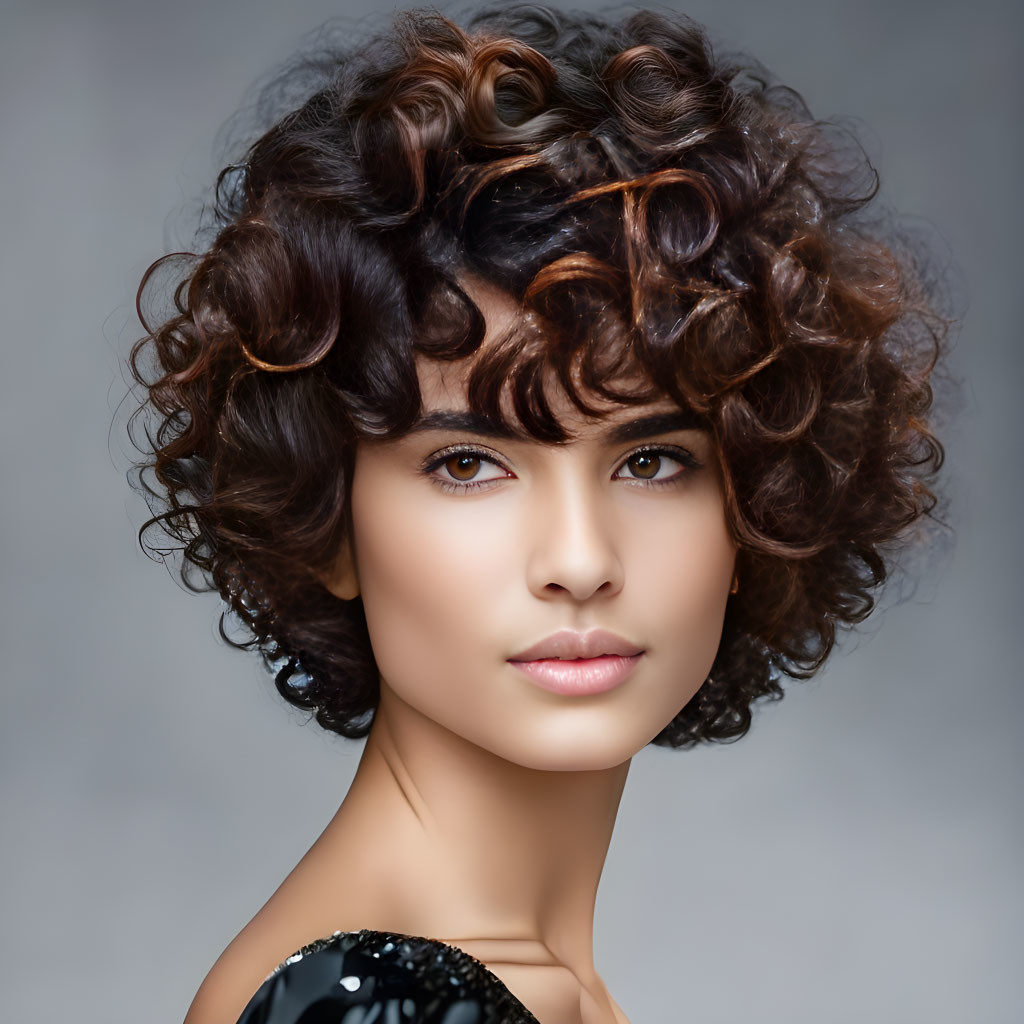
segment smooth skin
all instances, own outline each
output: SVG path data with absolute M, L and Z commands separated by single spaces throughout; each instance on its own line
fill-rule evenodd
M 334 931 L 367 928 L 440 938 L 479 958 L 543 1024 L 629 1024 L 597 973 L 593 959 L 593 921 L 597 890 L 631 759 L 679 712 L 706 678 L 718 649 L 737 549 L 727 526 L 720 476 L 710 434 L 690 429 L 614 444 L 605 435 L 615 424 L 675 408 L 663 399 L 646 406 L 613 406 L 604 420 L 585 420 L 563 394 L 548 391 L 561 420 L 577 438 L 564 446 L 489 438 L 449 429 L 415 432 L 395 441 L 360 444 L 352 482 L 353 536 L 325 584 L 344 600 L 361 596 L 380 676 L 381 701 L 355 777 L 335 818 L 270 900 L 227 949 L 198 992 L 185 1024 L 233 1024 L 264 977 L 299 946 Z M 507 661 L 511 656 L 560 629 L 607 628 L 645 650 L 627 681 L 605 693 L 573 698 L 544 690 Z M 461 363 L 417 362 L 425 411 L 467 409 L 464 390 L 472 359 Z M 464 282 L 488 322 L 484 347 L 518 314 L 510 299 L 479 282 Z

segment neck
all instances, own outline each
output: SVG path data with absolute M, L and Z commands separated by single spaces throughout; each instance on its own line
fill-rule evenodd
M 364 927 L 432 937 L 469 949 L 480 959 L 488 949 L 500 956 L 512 949 L 584 973 L 593 968 L 593 921 L 597 890 L 630 762 L 595 771 L 543 771 L 516 765 L 440 727 L 382 686 L 381 701 L 354 780 L 344 802 L 323 838 L 342 879 L 359 879 L 358 891 L 345 890 L 346 920 L 365 912 Z

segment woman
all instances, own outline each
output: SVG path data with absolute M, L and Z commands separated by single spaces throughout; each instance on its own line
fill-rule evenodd
M 155 518 L 229 605 L 273 668 L 280 693 L 343 736 L 368 738 L 354 782 L 326 831 L 216 963 L 193 1001 L 186 1024 L 359 1020 L 625 1022 L 591 956 L 595 895 L 631 757 L 648 743 L 677 747 L 742 737 L 756 699 L 782 697 L 781 676 L 810 677 L 830 654 L 838 628 L 864 620 L 898 550 L 923 538 L 943 453 L 926 420 L 943 332 L 914 263 L 867 215 L 875 174 L 855 146 L 811 119 L 796 96 L 713 56 L 700 30 L 685 18 L 642 12 L 616 23 L 529 6 L 480 13 L 463 28 L 433 12 L 402 14 L 384 35 L 317 59 L 318 86 L 220 176 L 217 237 L 186 267 L 173 316 L 137 344 L 131 363 L 156 418 L 144 485 L 164 506 Z

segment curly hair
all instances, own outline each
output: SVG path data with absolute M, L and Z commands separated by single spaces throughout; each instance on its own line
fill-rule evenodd
M 178 274 L 172 316 L 148 331 L 131 349 L 130 370 L 147 395 L 135 413 L 157 418 L 135 470 L 154 513 L 139 533 L 159 525 L 174 543 L 153 551 L 182 554 L 181 575 L 192 589 L 216 589 L 230 607 L 220 619 L 224 639 L 262 652 L 284 697 L 345 737 L 366 736 L 379 698 L 379 679 L 361 601 L 336 598 L 320 582 L 352 529 L 349 483 L 360 439 L 401 437 L 420 413 L 415 356 L 451 361 L 479 353 L 484 318 L 458 281 L 469 273 L 507 292 L 522 311 L 518 326 L 474 360 L 466 394 L 471 409 L 541 443 L 560 444 L 567 438 L 545 395 L 541 377 L 551 370 L 574 405 L 589 417 L 588 393 L 623 404 L 668 397 L 706 422 L 720 460 L 728 525 L 738 545 L 739 592 L 729 598 L 714 667 L 696 695 L 652 742 L 673 747 L 737 739 L 749 731 L 753 701 L 782 697 L 781 677 L 809 678 L 835 645 L 837 628 L 858 623 L 938 500 L 933 484 L 944 454 L 926 416 L 933 403 L 932 379 L 949 327 L 913 254 L 865 212 L 878 180 L 862 150 L 749 59 L 719 59 L 698 26 L 682 16 L 639 11 L 617 22 L 529 5 L 479 11 L 462 27 L 434 11 L 407 11 L 371 40 L 325 51 L 308 64 L 318 77 L 311 95 L 284 113 L 218 178 L 213 242 Z M 508 387 L 517 423 L 506 423 L 498 401 Z M 223 624 L 232 612 L 247 638 L 233 641 Z M 616 390 L 615 382 L 640 373 L 645 389 Z M 157 262 L 139 287 L 146 294 Z

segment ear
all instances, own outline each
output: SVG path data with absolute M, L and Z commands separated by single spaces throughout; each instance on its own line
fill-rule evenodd
M 358 573 L 351 547 L 350 539 L 346 538 L 332 567 L 320 579 L 327 590 L 342 600 L 352 600 L 358 596 L 360 592 Z

